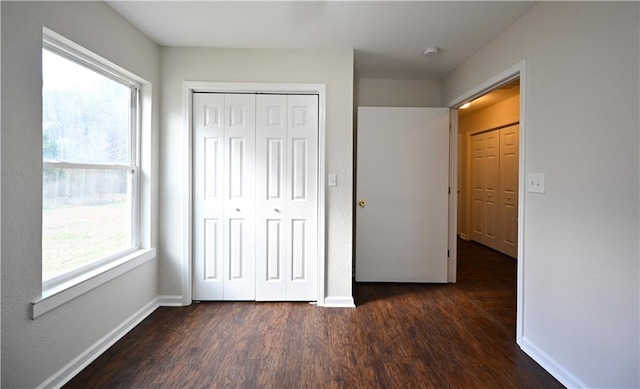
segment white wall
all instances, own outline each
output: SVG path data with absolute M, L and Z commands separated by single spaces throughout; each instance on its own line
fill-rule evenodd
M 184 197 L 183 133 L 182 81 L 254 82 L 287 83 L 317 83 L 326 84 L 327 101 L 326 108 L 326 171 L 338 174 L 338 187 L 327 188 L 326 199 L 327 218 L 326 223 L 327 235 L 326 295 L 332 297 L 351 297 L 352 239 L 353 145 L 352 109 L 353 105 L 353 50 L 328 51 L 304 50 L 276 50 L 161 48 L 162 81 L 161 152 L 161 193 L 160 248 L 161 256 L 160 277 L 161 295 L 181 295 L 181 278 L 184 256 L 183 224 L 185 216 L 183 211 Z
M 41 296 L 41 216 L 42 174 L 41 54 L 43 25 L 156 85 L 159 77 L 159 48 L 105 4 L 96 2 L 2 2 L 2 141 L 1 145 L 2 273 L 2 386 L 11 388 L 34 387 L 47 379 L 110 331 L 157 296 L 157 262 L 151 261 L 81 296 L 34 320 L 30 319 L 29 310 L 30 302 Z M 158 117 L 147 112 L 147 117 L 151 122 L 152 133 L 157 134 Z M 145 208 L 146 215 L 155 214 L 153 202 Z M 152 164 L 153 158 L 145 154 L 145 163 Z M 159 89 L 154 88 L 153 95 L 157 101 Z M 156 243 L 152 235 L 146 244 Z M 156 147 L 157 139 L 147 139 Z
M 388 107 L 442 107 L 441 94 L 441 81 L 437 80 L 415 80 L 393 79 L 358 79 L 356 85 L 357 106 Z
M 546 172 L 546 194 L 526 194 L 524 216 L 524 348 L 546 364 L 566 384 L 591 387 L 640 387 L 639 370 L 639 183 L 639 4 L 635 2 L 542 2 L 447 77 L 443 83 L 443 100 L 447 103 L 522 60 L 526 60 L 525 90 L 526 172 Z

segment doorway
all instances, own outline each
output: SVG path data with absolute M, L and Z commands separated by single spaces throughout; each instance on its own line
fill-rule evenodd
M 511 81 L 496 88 L 460 107 L 458 113 L 458 187 L 457 212 L 458 218 L 457 235 L 462 239 L 476 242 L 517 259 L 518 231 L 518 164 L 519 156 L 520 88 L 519 77 Z
M 519 136 L 517 142 L 519 155 L 517 166 L 518 187 L 516 212 L 517 228 L 517 246 L 514 264 L 516 268 L 516 275 L 515 280 L 516 286 L 516 343 L 521 344 L 523 339 L 524 285 L 524 248 L 525 243 L 523 238 L 525 213 L 524 215 L 525 162 L 526 104 L 526 62 L 522 61 L 469 90 L 448 102 L 446 106 L 451 107 L 451 152 L 455 157 L 451 159 L 450 181 L 452 185 L 452 193 L 456 194 L 450 198 L 450 246 L 452 250 L 452 260 L 450 266 L 450 282 L 456 282 L 458 267 L 458 238 L 465 242 L 471 242 L 469 212 L 465 213 L 462 204 L 469 200 L 464 191 L 465 177 L 460 171 L 467 166 L 459 166 L 458 154 L 465 155 L 468 142 L 463 142 L 466 136 L 463 132 L 458 133 L 460 107 L 467 102 L 480 102 L 480 98 L 502 87 L 501 91 L 505 91 L 509 82 L 519 82 L 519 87 L 514 88 L 519 95 L 516 99 L 519 103 L 515 111 L 516 115 L 501 122 L 494 122 L 493 128 L 500 128 L 519 122 Z M 478 132 L 491 130 L 492 126 L 488 126 Z M 486 247 L 479 245 L 482 249 Z

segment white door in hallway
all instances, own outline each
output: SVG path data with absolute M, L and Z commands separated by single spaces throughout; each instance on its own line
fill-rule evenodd
M 447 282 L 447 267 L 449 151 L 449 110 L 444 108 L 398 108 L 358 107 L 357 166 L 356 281 L 406 282 Z
M 513 257 L 517 256 L 518 184 L 518 175 L 519 125 L 514 125 L 507 127 L 489 131 L 471 136 L 471 180 L 472 184 L 471 225 L 471 239 Z
M 519 140 L 519 125 L 514 125 L 500 130 L 500 233 L 500 251 L 514 258 L 517 257 L 518 215 L 518 196 Z
M 498 231 L 499 227 L 499 198 L 500 160 L 499 149 L 500 135 L 499 131 L 489 131 L 489 132 L 473 135 L 471 144 L 472 198 L 471 216 L 472 222 L 472 240 L 479 242 L 495 249 L 499 247 Z

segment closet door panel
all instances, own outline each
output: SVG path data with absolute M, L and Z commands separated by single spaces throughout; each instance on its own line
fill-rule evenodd
M 318 96 L 312 96 L 290 95 L 287 100 L 288 121 L 287 132 L 287 181 L 286 185 L 287 207 L 286 222 L 288 239 L 285 253 L 286 263 L 285 267 L 286 281 L 286 300 L 312 301 L 317 299 L 317 225 L 318 137 Z
M 485 208 L 484 204 L 485 188 L 486 167 L 485 152 L 485 144 L 486 138 L 484 134 L 479 134 L 471 137 L 471 182 L 472 186 L 471 191 L 472 198 L 471 211 L 471 239 L 482 244 L 485 231 Z
M 286 191 L 287 112 L 287 96 L 281 95 L 259 95 L 256 99 L 256 241 L 256 299 L 260 301 L 284 300 L 286 298 L 285 251 L 287 242 L 286 231 L 286 216 L 287 212 Z
M 500 142 L 499 131 L 490 131 L 485 134 L 485 144 L 484 155 L 486 168 L 484 179 L 484 199 L 485 215 L 483 243 L 493 248 L 497 248 L 499 244 L 498 236 L 499 224 L 499 208 L 498 204 L 499 200 L 500 170 L 500 161 L 499 154 Z
M 500 228 L 502 233 L 501 240 L 501 251 L 510 256 L 515 258 L 517 254 L 518 205 L 518 177 L 519 155 L 519 125 L 514 125 L 500 130 L 500 191 L 501 223 Z
M 225 265 L 223 271 L 224 277 L 223 296 L 224 300 L 255 300 L 255 160 L 255 95 L 225 95 L 225 110 L 224 133 L 225 157 L 224 182 L 224 224 L 225 228 L 224 251 Z
M 223 191 L 224 151 L 224 96 L 219 94 L 193 94 L 193 143 L 194 147 L 193 172 L 193 191 L 194 203 L 193 230 L 194 235 L 193 300 L 221 300 L 223 296 L 223 254 L 224 228 Z

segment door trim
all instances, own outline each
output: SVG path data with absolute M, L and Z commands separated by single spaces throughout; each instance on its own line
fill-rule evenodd
M 445 104 L 452 112 L 452 134 L 450 139 L 457 144 L 452 145 L 450 161 L 451 189 L 453 195 L 450 200 L 450 218 L 449 235 L 452 241 L 452 256 L 450 260 L 450 268 L 457 269 L 457 253 L 455 249 L 455 237 L 457 233 L 456 207 L 457 201 L 457 165 L 458 161 L 457 148 L 458 122 L 457 117 L 457 108 L 464 103 L 474 99 L 498 87 L 520 77 L 520 120 L 518 183 L 518 240 L 517 263 L 517 301 L 516 324 L 516 343 L 522 348 L 524 332 L 524 313 L 525 309 L 524 286 L 525 242 L 524 238 L 525 206 L 526 148 L 527 106 L 526 102 L 527 90 L 527 60 L 522 61 L 494 76 Z M 453 273 L 454 279 L 450 282 L 455 282 L 455 269 Z
M 318 94 L 318 166 L 317 229 L 318 233 L 317 252 L 318 263 L 317 276 L 317 305 L 325 306 L 325 217 L 325 170 L 326 85 L 324 84 L 262 83 L 245 83 L 194 81 L 183 81 L 183 101 L 183 160 L 184 174 L 183 189 L 185 196 L 183 202 L 183 250 L 182 273 L 182 306 L 189 306 L 192 302 L 193 228 L 193 189 L 193 173 L 192 160 L 193 156 L 192 103 L 193 93 L 200 92 L 231 93 L 246 93 L 257 94 L 264 93 L 287 94 Z

